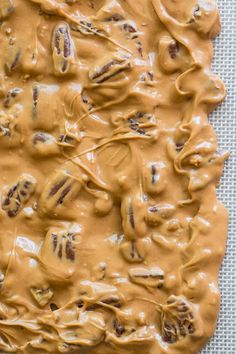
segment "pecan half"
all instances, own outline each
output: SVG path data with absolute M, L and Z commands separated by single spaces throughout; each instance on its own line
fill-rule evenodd
M 32 87 L 32 124 L 34 129 L 46 131 L 50 131 L 54 130 L 56 125 L 58 125 L 61 114 L 61 107 L 62 107 L 59 96 L 59 89 L 58 85 L 50 85 L 42 84 L 35 82 Z
M 40 250 L 40 260 L 42 265 L 47 271 L 47 275 L 50 281 L 57 283 L 68 281 L 70 280 L 76 270 L 76 244 L 79 242 L 78 233 L 69 227 L 65 228 L 56 228 L 52 227 L 54 228 L 50 228 L 46 235 L 44 242 Z
M 53 296 L 53 291 L 49 288 L 51 287 L 41 288 L 32 287 L 30 290 L 31 293 L 38 304 L 42 307 L 46 306 L 50 301 Z
M 126 54 L 123 54 L 119 52 L 115 54 L 113 58 L 106 59 L 101 62 L 89 71 L 89 79 L 98 84 L 104 83 L 106 81 L 122 72 L 131 68 L 131 63 L 129 59 Z
M 121 203 L 121 209 L 122 225 L 125 235 L 128 240 L 135 240 L 139 237 L 146 237 L 147 228 L 145 220 L 145 213 L 146 215 L 145 206 L 145 202 L 142 196 L 137 193 L 136 195 L 124 197 Z
M 35 178 L 28 174 L 22 174 L 19 179 L 13 186 L 4 188 L 2 195 L 2 209 L 6 211 L 8 216 L 12 217 L 16 216 L 19 212 L 22 205 L 26 203 L 28 201 L 35 190 L 36 185 L 36 181 Z
M 70 173 L 65 170 L 60 170 L 53 175 L 49 179 L 42 192 L 41 197 L 39 203 L 39 210 L 44 213 L 54 214 L 56 217 L 57 211 L 67 203 L 71 203 L 77 195 L 81 189 L 81 185 Z
M 125 32 L 125 37 L 128 39 L 137 39 L 139 35 L 139 31 L 138 33 L 135 22 L 131 21 L 121 21 L 123 22 L 119 22 L 119 28 Z
M 53 32 L 52 42 L 51 47 L 52 45 L 52 50 L 54 70 L 55 75 L 64 75 L 75 72 L 74 71 L 75 57 L 75 53 L 74 44 L 72 39 L 70 35 L 70 28 L 68 24 L 64 22 L 60 22 L 55 28 Z
M 195 327 L 194 323 L 195 321 L 193 309 L 193 305 L 183 296 L 179 296 L 171 295 L 168 299 L 166 305 L 163 305 L 163 310 L 161 318 L 162 330 L 162 334 L 163 340 L 169 343 L 174 343 L 184 337 L 188 335 L 192 335 L 195 331 Z
M 137 284 L 142 285 L 146 287 L 150 287 L 157 288 L 163 285 L 164 281 L 164 272 L 158 267 L 138 267 L 134 268 L 131 268 L 128 273 L 131 280 L 133 282 Z
M 125 242 L 120 245 L 120 251 L 125 260 L 131 263 L 140 263 L 144 261 L 148 253 L 150 248 L 151 242 L 149 238 L 144 238 L 142 239 L 135 241 L 137 242 L 131 241 Z

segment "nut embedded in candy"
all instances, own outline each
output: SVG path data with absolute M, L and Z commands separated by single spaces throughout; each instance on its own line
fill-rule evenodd
M 10 187 L 5 187 L 2 194 L 2 209 L 6 212 L 9 217 L 15 217 L 19 212 L 21 208 L 30 198 L 33 193 L 34 193 L 36 185 L 36 181 L 35 178 L 28 174 L 22 174 L 14 185 L 9 188 Z

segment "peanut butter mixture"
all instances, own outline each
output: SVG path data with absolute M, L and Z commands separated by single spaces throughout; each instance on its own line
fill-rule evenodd
M 22 354 L 68 353 L 85 354 L 196 354 L 214 332 L 219 307 L 218 272 L 225 248 L 227 221 L 227 211 L 216 198 L 216 190 L 227 154 L 218 152 L 215 133 L 208 120 L 208 114 L 225 98 L 224 84 L 211 72 L 212 40 L 220 31 L 218 10 L 213 0 L 0 0 L 0 7 L 0 189 L 1 193 L 0 228 L 0 352 Z

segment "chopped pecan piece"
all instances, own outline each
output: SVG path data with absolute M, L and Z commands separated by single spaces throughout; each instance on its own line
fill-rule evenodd
M 137 268 L 132 268 L 128 271 L 131 281 L 132 281 L 137 284 L 142 285 L 146 287 L 150 287 L 157 288 L 163 285 L 164 281 L 164 272 L 158 267 L 135 267 Z
M 34 298 L 41 307 L 43 307 L 47 305 L 53 296 L 53 291 L 49 288 L 51 287 L 43 288 L 38 288 L 34 287 L 30 289 L 31 293 L 32 294 Z
M 61 170 L 57 172 L 49 179 L 42 192 L 39 204 L 39 210 L 44 213 L 48 213 L 53 214 L 56 216 L 58 207 L 59 209 L 67 203 L 72 202 L 79 192 L 81 188 L 81 184 L 68 172 L 65 170 Z
M 35 153 L 39 155 L 40 156 L 46 156 L 46 157 L 58 154 L 60 151 L 60 149 L 55 138 L 51 135 L 43 132 L 38 132 L 34 134 L 33 133 L 32 139 L 33 149 L 33 153 Z
M 162 330 L 162 334 L 163 340 L 169 343 L 174 343 L 182 338 L 192 334 L 195 332 L 193 305 L 183 296 L 179 296 L 171 295 L 168 299 L 166 305 L 163 305 L 163 309 L 161 318 Z
M 8 91 L 3 101 L 3 103 L 4 107 L 9 108 L 14 103 L 15 103 L 16 98 L 24 91 L 20 88 L 15 87 L 15 88 L 12 89 Z
M 89 77 L 90 79 L 98 84 L 104 83 L 106 81 L 122 72 L 131 68 L 131 63 L 129 59 L 126 54 L 123 54 L 119 52 L 115 54 L 113 58 L 104 61 L 95 66 L 89 73 Z
M 52 45 L 53 61 L 54 67 L 54 71 L 55 75 L 65 75 L 69 73 L 74 73 L 75 55 L 74 44 L 72 39 L 70 35 L 70 28 L 68 24 L 64 22 L 57 24 L 53 32 Z
M 18 147 L 22 144 L 21 133 L 21 123 L 19 118 L 20 118 L 23 110 L 22 105 L 18 104 L 15 104 L 6 111 L 1 111 L 0 114 L 0 130 L 1 148 L 5 147 L 12 148 Z
M 17 215 L 19 213 L 20 209 L 22 206 L 24 204 L 28 201 L 35 190 L 36 185 L 36 181 L 35 178 L 28 174 L 22 174 L 19 179 L 13 186 L 9 188 L 9 187 L 4 188 L 2 195 L 2 209 L 6 211 L 9 217 L 13 217 Z
M 0 20 L 2 20 L 8 17 L 14 10 L 14 5 L 13 0 L 1 0 L 0 3 Z

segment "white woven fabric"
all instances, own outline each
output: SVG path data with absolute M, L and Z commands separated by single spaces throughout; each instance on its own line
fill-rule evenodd
M 230 221 L 227 250 L 220 276 L 220 286 L 222 298 L 221 310 L 216 334 L 209 344 L 200 354 L 236 354 L 236 227 L 235 229 L 236 221 L 236 0 L 218 0 L 218 5 L 221 13 L 222 31 L 220 35 L 215 42 L 215 57 L 213 65 L 213 71 L 219 75 L 225 83 L 228 92 L 228 96 L 226 100 L 213 114 L 210 119 L 218 134 L 218 141 L 220 150 L 231 151 L 231 157 L 226 165 L 225 170 L 218 193 L 220 200 L 223 201 L 229 210 L 230 216 Z

